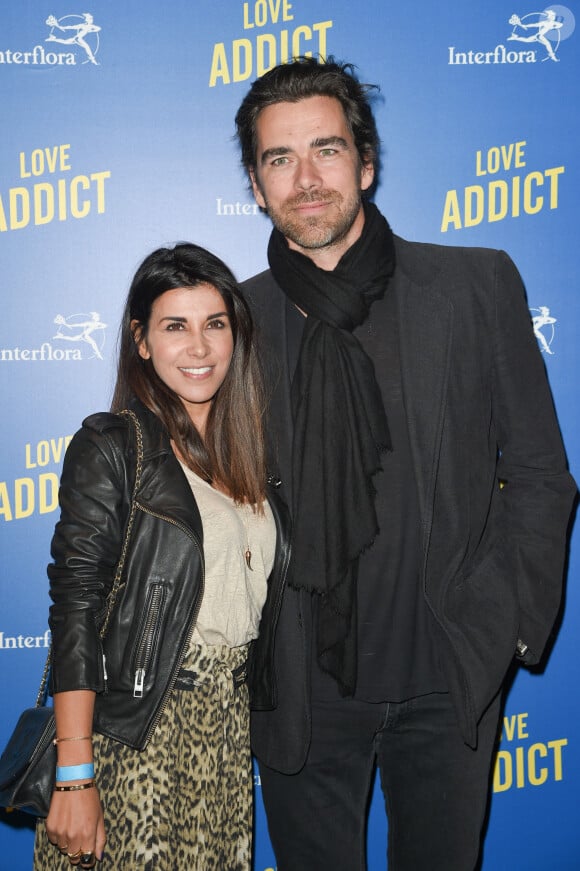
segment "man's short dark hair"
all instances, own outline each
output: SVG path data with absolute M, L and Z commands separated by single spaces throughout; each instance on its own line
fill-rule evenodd
M 241 150 L 242 163 L 248 173 L 256 167 L 257 145 L 256 122 L 261 111 L 268 106 L 282 102 L 295 103 L 312 96 L 327 96 L 337 99 L 341 104 L 361 161 L 364 165 L 377 164 L 380 144 L 369 96 L 372 91 L 378 90 L 377 86 L 360 83 L 354 73 L 353 64 L 337 62 L 333 57 L 320 61 L 313 57 L 299 57 L 288 63 L 276 66 L 254 82 L 238 110 L 235 121 Z

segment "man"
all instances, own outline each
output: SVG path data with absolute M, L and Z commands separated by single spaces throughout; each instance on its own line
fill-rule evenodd
M 356 871 L 365 867 L 365 816 L 373 768 L 378 763 L 389 823 L 388 867 L 397 871 L 466 871 L 477 865 L 503 681 L 514 655 L 532 665 L 542 656 L 560 603 L 566 528 L 576 486 L 569 475 L 541 359 L 518 273 L 504 252 L 410 243 L 393 235 L 384 217 L 363 195 L 374 187 L 379 144 L 367 88 L 357 81 L 350 66 L 304 58 L 275 68 L 254 83 L 236 115 L 237 132 L 256 200 L 275 224 L 268 248 L 269 270 L 244 285 L 259 327 L 271 394 L 269 423 L 271 460 L 293 511 L 293 551 L 276 641 L 277 708 L 253 713 L 253 747 L 258 758 L 270 834 L 279 871 Z

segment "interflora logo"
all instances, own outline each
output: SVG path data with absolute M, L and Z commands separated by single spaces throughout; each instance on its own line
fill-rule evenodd
M 557 319 L 551 314 L 549 306 L 540 306 L 537 308 L 530 308 L 530 312 L 532 320 L 533 329 L 541 351 L 546 354 L 550 355 L 554 355 L 554 351 L 552 345 L 555 335 L 555 326 Z
M 572 35 L 575 29 L 575 16 L 568 7 L 560 5 L 553 5 L 541 11 L 515 12 L 509 18 L 507 24 L 510 29 L 505 38 L 507 44 L 499 43 L 492 49 L 461 49 L 454 46 L 448 46 L 448 65 L 526 64 L 541 63 L 547 61 L 558 62 L 560 59 L 558 55 L 561 43 Z
M 95 23 L 92 13 L 85 12 L 81 14 L 68 14 L 58 18 L 51 13 L 44 22 L 45 28 L 48 28 L 48 34 L 44 36 L 44 44 L 37 44 L 27 49 L 6 48 L 0 51 L 0 65 L 63 66 L 72 66 L 88 64 L 99 65 L 97 57 L 99 51 L 101 27 Z
M 11 635 L 0 629 L 0 650 L 29 649 L 50 648 L 51 636 L 50 630 L 44 630 L 43 634 L 39 635 L 25 635 L 21 633 Z
M 95 358 L 103 361 L 103 350 L 106 336 L 105 332 L 107 324 L 103 323 L 98 312 L 93 311 L 89 313 L 79 313 L 67 316 L 58 313 L 53 320 L 55 326 L 51 341 L 45 341 L 35 347 L 27 347 L 15 346 L 11 348 L 0 347 L 0 363 L 25 362 L 56 362 L 81 361 Z

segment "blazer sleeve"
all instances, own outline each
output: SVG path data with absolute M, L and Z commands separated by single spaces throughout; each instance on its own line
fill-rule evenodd
M 567 529 L 576 486 L 567 469 L 567 463 L 543 361 L 532 327 L 523 285 L 517 269 L 505 252 L 498 252 L 495 275 L 495 327 L 493 408 L 499 447 L 498 477 L 502 483 L 500 528 L 505 552 L 516 580 L 520 607 L 519 656 L 527 664 L 537 664 L 546 645 L 560 606 L 562 594 Z
M 55 529 L 51 547 L 53 561 L 48 567 L 52 604 L 50 608 L 49 621 L 52 637 L 51 689 L 53 693 L 76 689 L 104 690 L 104 674 L 101 645 L 98 628 L 103 615 L 107 596 L 112 584 L 121 546 L 121 519 L 124 509 L 124 486 L 122 469 L 110 438 L 85 425 L 70 442 L 65 458 L 59 493 L 61 515 Z

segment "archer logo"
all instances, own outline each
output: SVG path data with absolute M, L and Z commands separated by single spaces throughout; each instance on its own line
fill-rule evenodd
M 67 316 L 58 313 L 54 318 L 54 327 L 51 341 L 44 341 L 37 347 L 0 347 L 0 363 L 43 362 L 59 362 L 80 361 L 93 359 L 104 360 L 103 351 L 105 343 L 107 324 L 102 321 L 98 312 L 80 313 Z
M 101 27 L 95 25 L 92 14 L 87 13 L 80 15 L 68 15 L 58 19 L 53 15 L 49 15 L 45 22 L 50 28 L 50 33 L 46 41 L 68 46 L 74 50 L 81 49 L 84 54 L 83 63 L 90 63 L 98 65 L 96 58 L 99 48 L 99 34 Z
M 72 66 L 86 64 L 98 65 L 97 56 L 99 49 L 101 27 L 94 23 L 94 19 L 91 13 L 65 15 L 59 18 L 51 14 L 44 23 L 50 30 L 45 39 L 46 45 L 37 44 L 26 49 L 7 48 L 0 50 L 0 65 L 61 66 Z
M 542 353 L 553 355 L 555 354 L 551 347 L 555 336 L 555 326 L 557 319 L 551 315 L 549 307 L 543 306 L 536 308 L 530 308 L 533 330 Z
M 85 356 L 103 359 L 102 350 L 104 345 L 106 324 L 102 322 L 99 313 L 95 312 L 88 314 L 76 314 L 68 317 L 58 314 L 53 321 L 58 327 L 53 339 L 76 344 L 85 350 Z
M 559 49 L 562 42 L 570 37 L 575 29 L 575 16 L 566 6 L 553 5 L 542 11 L 525 13 L 521 15 L 513 13 L 507 22 L 512 28 L 506 39 L 509 46 L 500 43 L 490 50 L 460 50 L 453 46 L 448 46 L 448 65 L 534 64 L 548 60 L 557 62 Z
M 511 15 L 509 22 L 513 29 L 508 37 L 508 41 L 515 41 L 532 46 L 541 46 L 545 51 L 545 56 L 541 58 L 542 62 L 547 60 L 558 61 L 557 53 L 559 49 L 561 41 L 569 37 L 575 28 L 575 21 L 573 13 L 565 7 L 561 6 L 547 8 L 544 12 L 532 12 L 520 17 L 516 14 Z

